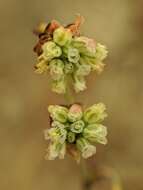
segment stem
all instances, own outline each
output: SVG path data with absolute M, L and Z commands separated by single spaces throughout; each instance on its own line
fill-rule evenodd
M 68 86 L 69 83 L 70 84 L 70 76 L 67 76 L 67 85 L 65 96 L 65 98 L 68 104 L 73 104 L 74 103 L 74 99 L 71 89 L 69 84 Z
M 90 190 L 92 184 L 93 178 L 90 171 L 88 171 L 88 169 L 86 161 L 83 159 L 81 161 L 81 173 L 83 181 L 83 190 Z M 71 85 L 67 85 L 66 93 L 65 94 L 65 98 L 68 105 L 72 104 L 74 103 L 74 99 L 70 86 Z M 71 78 L 70 76 L 67 76 L 67 84 L 70 84 Z
M 92 183 L 93 181 L 93 177 L 89 170 L 88 169 L 86 161 L 82 159 L 81 162 L 81 172 L 83 180 L 83 190 L 90 190 L 91 188 Z

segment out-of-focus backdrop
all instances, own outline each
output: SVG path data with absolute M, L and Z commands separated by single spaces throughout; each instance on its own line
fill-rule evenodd
M 48 104 L 65 103 L 63 96 L 54 94 L 50 89 L 49 79 L 48 76 L 41 76 L 34 74 L 33 69 L 36 59 L 32 49 L 36 41 L 36 37 L 32 33 L 33 28 L 41 21 L 49 21 L 52 19 L 56 19 L 63 23 L 69 23 L 75 19 L 75 14 L 79 13 L 85 17 L 85 22 L 82 28 L 83 34 L 94 38 L 98 41 L 108 46 L 109 51 L 109 55 L 106 61 L 107 65 L 102 75 L 96 77 L 94 74 L 88 78 L 88 88 L 85 92 L 75 95 L 76 102 L 82 102 L 87 106 L 102 101 L 107 105 L 109 116 L 104 123 L 108 126 L 109 136 L 108 135 L 109 143 L 101 152 L 98 147 L 97 155 L 93 158 L 102 164 L 115 168 L 121 176 L 123 186 L 125 190 L 143 190 L 143 184 L 142 182 L 143 178 L 143 88 L 142 84 L 143 78 L 143 0 L 88 0 L 44 0 L 40 1 L 36 0 L 1 0 L 0 3 L 0 67 L 0 166 L 0 190 L 58 190 L 59 188 L 63 190 L 81 190 L 80 167 L 69 157 L 61 161 L 45 161 L 43 157 L 45 153 L 46 143 L 43 138 L 43 130 L 48 127 L 48 116 L 46 108 Z

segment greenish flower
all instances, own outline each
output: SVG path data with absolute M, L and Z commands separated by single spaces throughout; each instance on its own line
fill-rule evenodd
M 69 74 L 73 73 L 74 69 L 74 68 L 73 64 L 67 61 L 66 60 L 64 70 L 65 74 Z
M 64 58 L 68 58 L 68 51 L 69 47 L 72 47 L 70 46 L 65 46 L 63 47 L 62 48 L 62 54 Z
M 99 104 L 94 104 L 94 105 L 86 109 L 84 113 L 84 118 L 85 122 L 90 123 L 88 124 L 93 123 L 98 123 L 103 121 L 107 115 L 105 111 L 106 109 L 105 105 L 102 103 L 97 103 Z
M 96 147 L 90 144 L 89 141 L 81 137 L 82 138 L 80 138 L 76 141 L 76 145 L 78 149 L 82 154 L 82 157 L 85 158 L 85 159 L 90 157 L 96 153 Z
M 74 122 L 80 120 L 82 118 L 83 114 L 82 107 L 78 104 L 73 104 L 69 109 L 68 115 L 68 119 L 70 122 Z
M 96 64 L 90 64 L 92 69 L 93 70 L 97 72 L 99 75 L 104 69 L 105 64 L 103 62 L 99 61 L 97 63 L 97 59 L 95 63 Z
M 85 125 L 84 121 L 80 120 L 77 121 L 71 124 L 70 130 L 75 133 L 81 133 L 82 132 Z
M 60 27 L 56 29 L 53 34 L 53 38 L 54 42 L 61 46 L 65 46 L 71 43 L 72 37 L 72 32 L 71 34 L 70 30 L 64 28 L 64 27 Z
M 89 74 L 91 70 L 91 66 L 90 65 L 86 63 L 81 63 L 83 64 L 77 64 L 76 75 L 79 76 L 85 76 L 89 75 Z
M 90 57 L 82 55 L 80 58 L 80 61 L 79 59 L 80 64 L 86 64 L 90 65 L 91 69 L 94 70 L 95 70 L 95 68 L 98 63 L 95 57 Z
M 42 46 L 43 52 L 43 54 L 41 55 L 44 59 L 49 61 L 54 58 L 60 57 L 62 53 L 62 52 L 61 48 L 54 43 L 55 42 L 49 41 L 43 44 L 45 45 Z
M 79 37 L 75 37 L 72 43 L 72 46 L 78 49 L 81 54 L 87 56 L 91 57 L 95 57 L 96 49 L 96 45 L 94 40 L 86 37 L 85 36 L 81 36 Z
M 75 133 L 70 131 L 69 131 L 67 135 L 67 139 L 69 143 L 73 143 L 75 141 L 76 137 Z
M 85 78 L 83 76 L 79 76 L 75 74 L 74 73 L 73 79 L 74 77 L 74 88 L 76 92 L 84 91 L 86 89 L 86 85 Z
M 66 151 L 66 143 L 61 144 L 56 142 L 52 142 L 51 144 L 50 142 L 47 152 L 48 152 L 45 158 L 45 159 L 52 160 L 53 160 L 58 157 L 60 159 L 64 159 L 64 158 Z
M 52 83 L 52 90 L 57 93 L 59 94 L 63 94 L 66 93 L 66 82 L 65 77 L 64 75 L 61 79 L 57 80 L 53 80 Z
M 67 128 L 66 127 L 65 123 L 62 123 L 56 120 L 53 120 L 51 124 L 51 126 L 55 128 L 55 127 L 59 127 L 65 129 L 63 128 Z
M 49 139 L 53 142 L 57 142 L 63 144 L 65 142 L 67 134 L 67 132 L 63 127 L 58 126 L 50 128 L 48 133 L 49 135 Z
M 50 61 L 49 66 L 50 74 L 53 80 L 59 80 L 63 77 L 64 73 L 64 62 L 62 60 L 58 59 L 52 59 L 54 60 Z
M 91 142 L 97 142 L 103 144 L 107 144 L 107 140 L 106 135 L 107 137 L 107 131 L 106 127 L 100 124 L 92 124 L 88 125 L 85 129 L 84 127 L 83 133 L 83 137 L 90 141 Z
M 48 62 L 43 59 L 38 58 L 38 62 L 35 66 L 35 73 L 40 74 L 41 74 L 48 71 L 49 65 L 48 67 Z
M 52 119 L 58 121 L 62 123 L 65 123 L 67 121 L 68 115 L 68 109 L 65 107 L 57 105 L 50 105 L 48 108 L 48 110 Z
M 101 61 L 105 59 L 107 56 L 108 51 L 107 50 L 106 46 L 102 45 L 103 44 L 98 43 L 96 47 L 96 52 L 95 56 L 97 60 L 101 60 Z
M 67 55 L 69 62 L 74 63 L 78 63 L 78 62 L 80 58 L 79 52 L 78 49 L 70 47 L 68 49 L 68 55 Z

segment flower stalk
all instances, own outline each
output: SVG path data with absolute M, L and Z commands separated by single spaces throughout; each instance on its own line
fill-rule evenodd
M 85 109 L 79 104 L 75 103 L 71 88 L 71 84 L 76 93 L 83 91 L 87 88 L 85 77 L 94 71 L 98 74 L 102 72 L 105 65 L 103 62 L 107 55 L 107 47 L 92 39 L 80 34 L 80 27 L 83 22 L 83 17 L 78 15 L 74 23 L 64 26 L 54 20 L 49 23 L 41 23 L 34 32 L 38 37 L 38 41 L 34 48 L 34 51 L 37 55 L 37 62 L 35 65 L 35 73 L 42 74 L 44 73 L 49 74 L 52 80 L 52 91 L 59 94 L 64 94 L 67 104 L 66 106 L 56 105 L 49 105 L 48 110 L 51 122 L 49 128 L 44 131 L 45 139 L 48 143 L 47 153 L 45 158 L 49 160 L 55 160 L 56 158 L 63 159 L 67 153 L 68 154 L 79 163 L 81 159 L 81 169 L 84 181 L 84 189 L 88 190 L 90 187 L 93 175 L 88 171 L 84 160 L 96 154 L 96 142 L 105 145 L 107 144 L 107 128 L 102 123 L 107 116 L 105 104 L 101 103 L 95 104 Z

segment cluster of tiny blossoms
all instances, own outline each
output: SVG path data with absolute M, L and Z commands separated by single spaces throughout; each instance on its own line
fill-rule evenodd
M 48 108 L 51 120 L 51 127 L 44 131 L 45 139 L 48 140 L 48 146 L 46 158 L 50 160 L 55 160 L 53 159 L 58 158 L 63 159 L 66 153 L 68 153 L 74 157 L 77 161 L 80 161 L 80 157 L 86 158 L 85 159 L 90 157 L 96 153 L 96 148 L 95 143 L 100 143 L 105 145 L 107 142 L 106 135 L 107 137 L 107 130 L 105 126 L 101 124 L 104 119 L 107 115 L 105 111 L 105 106 L 103 103 L 99 103 L 93 105 L 87 109 L 83 110 L 82 106 L 78 104 L 74 104 L 72 105 L 68 108 L 64 106 L 54 105 L 50 105 Z
M 103 61 L 107 55 L 107 50 L 105 46 L 98 43 L 93 39 L 80 35 L 79 30 L 80 25 L 83 19 L 79 16 L 74 23 L 66 26 L 61 25 L 57 21 L 53 21 L 47 25 L 48 24 L 42 24 L 40 25 L 36 34 L 38 34 L 39 40 L 34 49 L 38 56 L 38 61 L 35 66 L 35 71 L 40 74 L 49 72 L 52 80 L 52 90 L 57 93 L 66 93 L 67 88 L 69 79 L 69 77 L 72 82 L 73 86 L 76 92 L 82 91 L 86 89 L 86 85 L 85 76 L 89 75 L 90 71 L 96 71 L 99 73 L 102 71 L 104 66 Z

